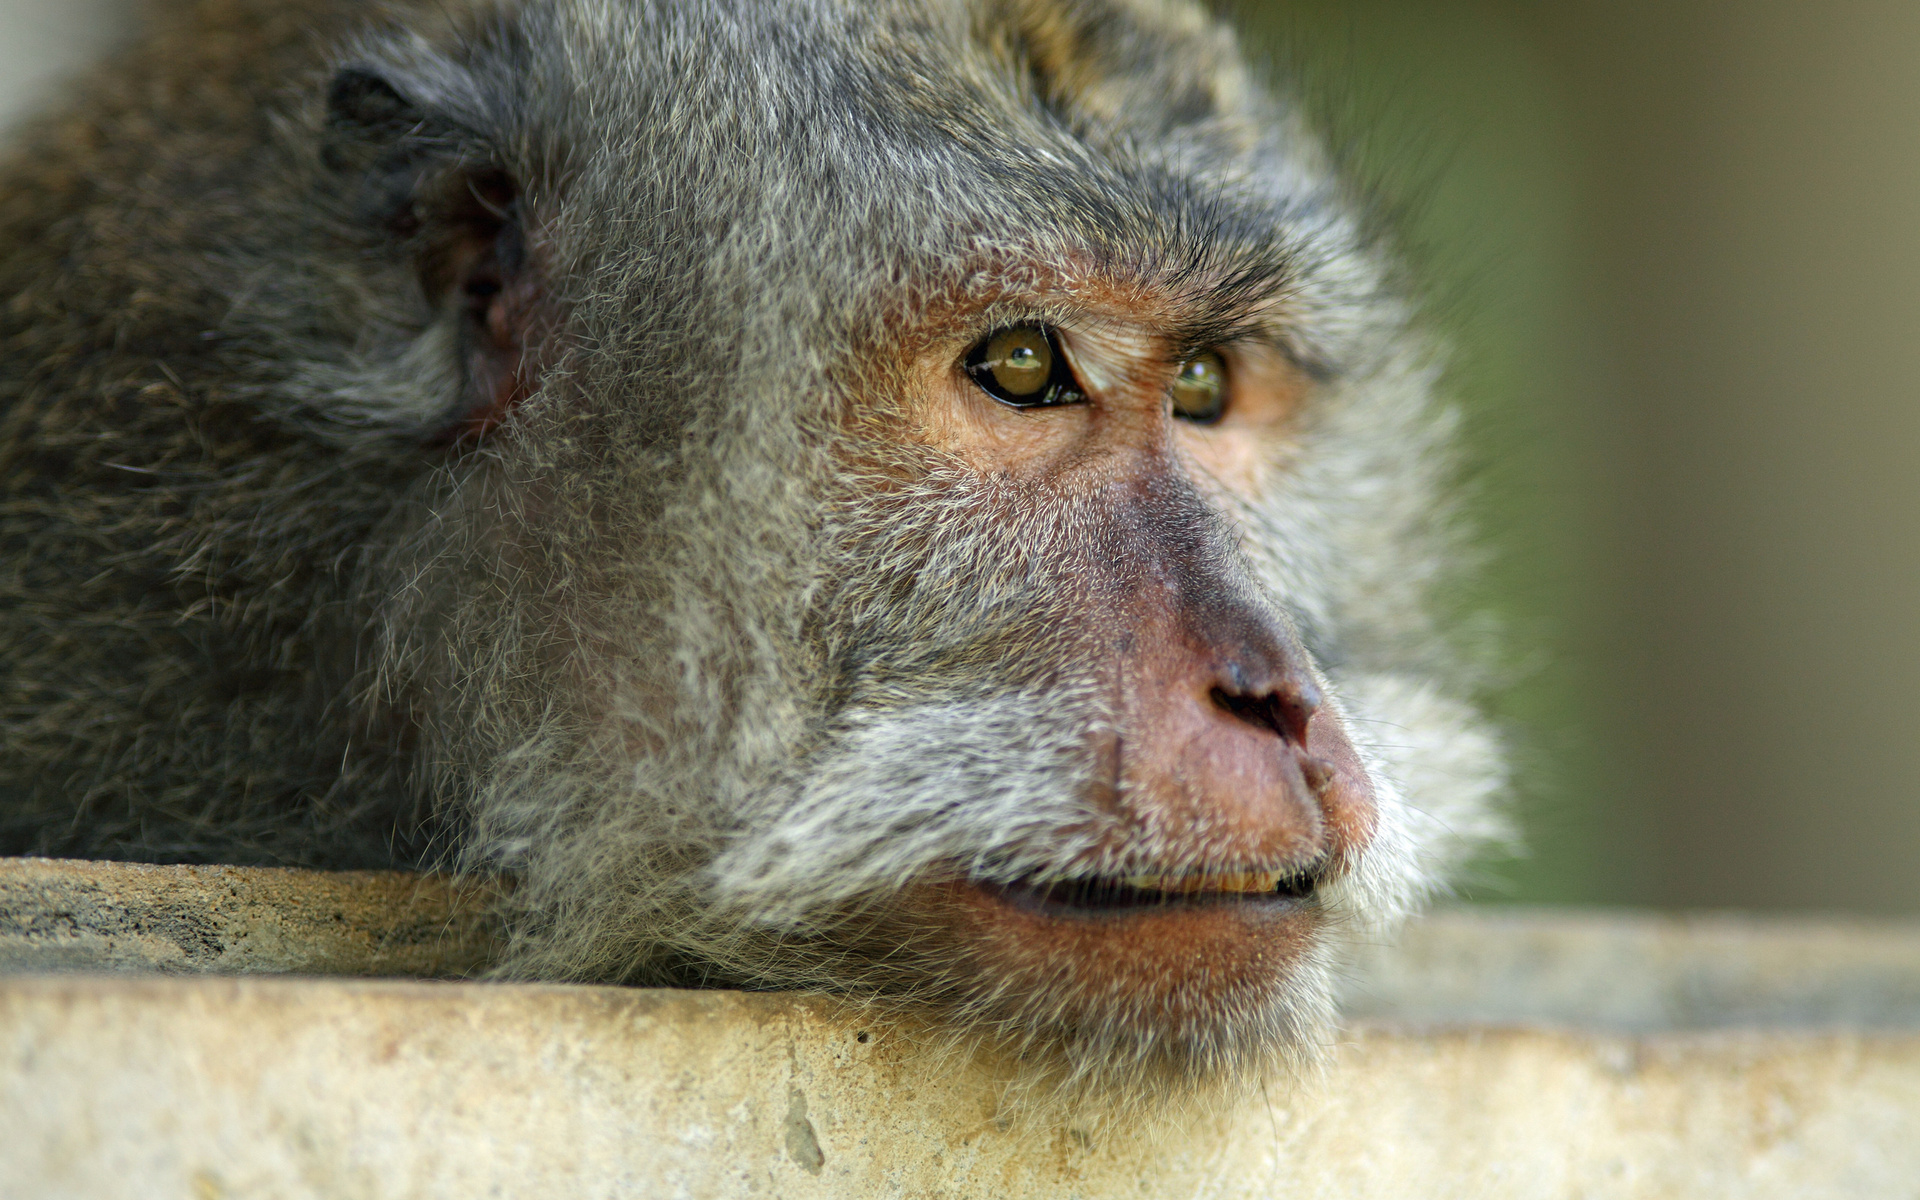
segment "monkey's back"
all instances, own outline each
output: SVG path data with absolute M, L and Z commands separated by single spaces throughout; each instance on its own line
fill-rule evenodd
M 257 305 L 263 293 L 326 293 L 329 255 L 360 253 L 331 218 L 324 177 L 290 128 L 307 118 L 295 89 L 324 77 L 326 37 L 371 6 L 316 2 L 203 3 L 165 14 L 138 48 L 102 64 L 68 91 L 68 107 L 21 130 L 0 166 L 0 535 L 0 852 L 189 861 L 380 865 L 416 860 L 424 849 L 391 729 L 350 728 L 339 712 L 362 648 L 353 622 L 344 619 L 368 545 L 420 464 L 399 449 L 363 441 L 349 446 L 295 420 L 263 420 L 256 339 L 231 319 L 239 297 Z

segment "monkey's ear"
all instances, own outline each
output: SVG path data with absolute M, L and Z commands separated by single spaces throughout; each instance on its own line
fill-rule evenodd
M 497 425 L 529 390 L 533 365 L 530 347 L 548 324 L 542 320 L 544 292 L 527 249 L 522 184 L 483 131 L 489 126 L 483 94 L 464 70 L 442 60 L 399 67 L 356 64 L 339 69 L 328 86 L 322 162 L 346 183 L 352 220 L 370 235 L 391 245 L 411 263 L 425 301 L 436 310 L 435 320 L 453 325 L 459 385 L 444 411 L 430 418 L 430 441 L 469 441 Z

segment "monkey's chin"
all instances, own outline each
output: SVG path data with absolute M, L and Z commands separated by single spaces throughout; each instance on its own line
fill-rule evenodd
M 1103 1080 L 1137 1090 L 1143 1070 L 1170 1085 L 1203 1085 L 1261 1076 L 1280 1059 L 1307 1057 L 1330 1017 L 1326 911 L 1312 886 L 1255 893 L 1204 893 L 1150 897 L 1119 886 L 1066 888 L 962 881 L 923 885 L 908 901 L 928 949 L 921 968 L 936 977 L 954 1015 L 1015 1045 L 1024 1058 L 1055 1050 L 1075 1080 L 1096 1085 Z

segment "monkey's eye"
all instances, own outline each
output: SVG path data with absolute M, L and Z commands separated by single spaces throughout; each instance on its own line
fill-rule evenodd
M 1050 329 L 1031 324 L 1009 327 L 990 336 L 970 350 L 964 367 L 970 376 L 986 393 L 1012 407 L 1029 408 L 1083 403 L 1085 397 Z
M 1174 415 L 1198 424 L 1212 424 L 1220 420 L 1226 405 L 1226 366 L 1218 352 L 1206 351 L 1183 363 L 1170 389 Z

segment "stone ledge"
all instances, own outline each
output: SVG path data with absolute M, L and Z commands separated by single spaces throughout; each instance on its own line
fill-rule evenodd
M 1440 910 L 1411 922 L 1391 944 L 1363 948 L 1349 975 L 1342 1006 L 1349 1016 L 1429 1024 L 1540 1024 L 1630 1032 L 1739 1027 L 1920 1030 L 1920 921 L 1795 915 L 1766 917 L 1725 913 L 1666 914 L 1625 910 L 1524 909 L 1489 906 Z
M 1429 1024 L 1528 1023 L 1635 1032 L 1737 1026 L 1920 1029 L 1920 921 L 1485 908 L 1443 910 L 1411 923 L 1391 945 L 1364 947 L 1346 980 L 1344 1009 L 1355 1017 Z M 131 970 L 183 973 L 467 977 L 483 970 L 494 950 L 496 885 L 394 873 L 327 873 L 265 868 L 169 866 L 0 857 L 0 971 Z
M 462 976 L 483 968 L 494 948 L 490 889 L 435 877 L 0 859 L 0 1197 L 354 1197 L 407 1200 L 484 1195 L 651 1197 L 1237 1198 L 1301 1193 L 1358 1198 L 1920 1197 L 1920 922 L 1487 910 L 1445 911 L 1411 925 L 1397 946 L 1367 948 L 1348 980 L 1348 1010 L 1362 1019 L 1340 1039 L 1325 1077 L 1304 1087 L 1276 1078 L 1257 1103 L 1167 1127 L 1023 1129 L 986 1067 L 929 1056 L 909 1026 L 871 1024 L 857 1010 L 810 996 L 473 983 L 271 978 L 271 974 Z
M 172 866 L 0 857 L 0 972 L 60 970 L 138 970 L 167 972 L 276 973 L 458 977 L 483 969 L 492 951 L 496 929 L 487 911 L 495 893 L 484 885 L 392 872 L 325 873 L 285 869 L 206 866 Z
M 1499 1198 L 1913 1197 L 1920 1183 L 1920 1035 L 1701 1033 L 1628 1037 L 1507 1029 L 1414 1032 L 1369 1024 L 1346 1034 L 1325 1079 L 1302 1092 L 1276 1081 L 1264 1102 L 1163 1130 L 1103 1132 L 1063 1127 L 1025 1134 L 996 1107 L 994 1083 L 973 1066 L 931 1072 L 908 1031 L 884 1029 L 826 1001 L 796 996 L 525 985 L 59 975 L 0 982 L 0 1196 L 93 1198 L 358 1197 L 374 1200 L 480 1196 L 721 1197 L 1188 1197 Z

